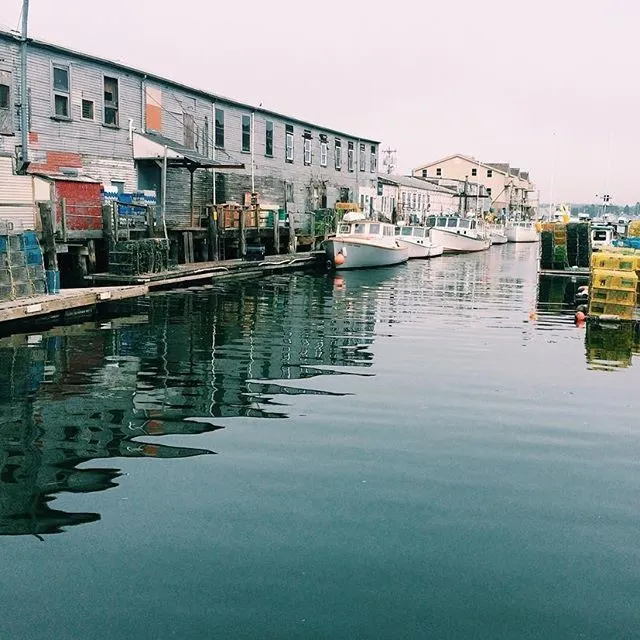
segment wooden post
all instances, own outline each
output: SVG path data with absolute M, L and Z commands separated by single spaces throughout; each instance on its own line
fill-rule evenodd
M 88 254 L 87 257 L 87 267 L 89 273 L 95 273 L 96 269 L 96 259 L 95 240 L 91 239 L 87 241 Z
M 103 224 L 103 235 L 106 241 L 108 251 L 112 249 L 115 242 L 114 229 L 113 208 L 110 204 L 104 205 L 102 210 Z
M 218 235 L 218 220 L 217 218 L 218 214 L 216 206 L 214 204 L 208 214 L 207 218 L 208 224 L 208 235 L 209 259 L 213 261 L 219 261 Z
M 68 239 L 68 233 L 67 212 L 66 199 L 62 197 L 61 202 L 62 228 L 62 240 L 66 243 Z
M 296 253 L 296 243 L 295 226 L 293 213 L 290 211 L 288 212 L 289 232 L 289 240 L 288 253 Z
M 189 168 L 190 174 L 190 226 L 195 226 L 193 218 L 194 214 L 194 170 L 191 168 Z
M 245 222 L 245 208 L 240 206 L 239 231 L 239 244 L 240 258 L 244 259 L 246 255 L 246 245 Z
M 274 227 L 273 231 L 274 245 L 274 250 L 276 255 L 280 254 L 280 240 L 279 217 L 279 210 L 274 210 Z
M 53 220 L 53 208 L 51 202 L 42 202 L 38 204 L 42 226 L 42 235 L 43 239 L 45 263 L 47 270 L 54 271 L 58 270 L 57 254 L 55 244 L 55 235 Z
M 117 202 L 112 202 L 113 229 L 115 242 L 119 242 L 119 217 L 118 206 Z

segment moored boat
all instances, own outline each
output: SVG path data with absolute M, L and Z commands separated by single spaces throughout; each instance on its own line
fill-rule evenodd
M 511 220 L 506 222 L 505 229 L 506 235 L 508 242 L 537 242 L 539 239 L 539 234 L 535 222 L 526 220 Z
M 386 223 L 360 219 L 352 221 L 339 223 L 336 234 L 329 238 L 323 243 L 323 247 L 332 266 L 337 269 L 355 269 L 396 265 L 407 261 L 409 256 L 409 250 L 396 241 L 394 225 Z
M 431 241 L 429 229 L 421 226 L 406 225 L 396 227 L 396 241 L 402 246 L 407 248 L 409 259 L 420 258 L 429 258 L 441 255 L 444 251 L 443 247 L 435 244 Z
M 491 244 L 491 240 L 482 227 L 475 219 L 468 219 L 457 216 L 430 216 L 427 220 L 427 224 L 430 228 L 430 236 L 433 243 L 442 246 L 445 253 L 461 253 L 481 251 L 488 249 Z
M 503 244 L 509 242 L 505 233 L 505 228 L 503 224 L 494 224 L 496 223 L 487 225 L 487 231 L 489 235 L 492 245 Z

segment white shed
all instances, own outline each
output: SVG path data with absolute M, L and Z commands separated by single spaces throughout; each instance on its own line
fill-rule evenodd
M 39 229 L 40 225 L 37 203 L 51 200 L 51 188 L 48 182 L 40 178 L 29 175 L 16 175 L 14 171 L 14 160 L 11 154 L 0 154 L 0 226 L 5 227 L 7 222 L 10 229 L 18 232 L 31 229 Z

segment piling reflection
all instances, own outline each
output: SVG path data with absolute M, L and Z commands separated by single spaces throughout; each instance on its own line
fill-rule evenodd
M 380 273 L 372 279 L 347 274 L 341 283 L 331 276 L 319 277 L 295 274 L 228 286 L 153 296 L 138 303 L 137 315 L 123 320 L 61 328 L 36 336 L 13 336 L 0 342 L 0 535 L 61 533 L 66 527 L 99 520 L 99 513 L 69 513 L 53 509 L 50 504 L 59 492 L 95 492 L 115 486 L 120 472 L 116 467 L 77 468 L 89 460 L 129 457 L 174 458 L 209 455 L 214 451 L 147 443 L 148 438 L 209 432 L 222 428 L 216 421 L 229 417 L 286 418 L 287 406 L 275 397 L 296 394 L 332 394 L 305 386 L 297 387 L 292 381 L 356 372 L 371 365 L 377 302 L 377 284 L 390 274 Z M 135 440 L 146 435 L 145 443 Z

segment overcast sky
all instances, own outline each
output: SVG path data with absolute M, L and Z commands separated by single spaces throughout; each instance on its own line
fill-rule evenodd
M 325 125 L 380 140 L 396 150 L 400 172 L 454 153 L 464 153 L 488 162 L 505 162 L 529 170 L 544 200 L 588 202 L 608 190 L 615 203 L 635 203 L 640 197 L 636 161 L 639 138 L 640 95 L 637 34 L 640 6 L 631 0 L 530 0 L 444 0 L 439 3 L 398 0 L 391 2 L 327 0 L 318 3 L 281 0 L 218 3 L 207 0 L 150 2 L 123 0 L 96 3 L 83 0 L 31 0 L 30 36 L 126 63 L 179 81 Z M 17 28 L 22 0 L 0 0 L 0 26 Z

